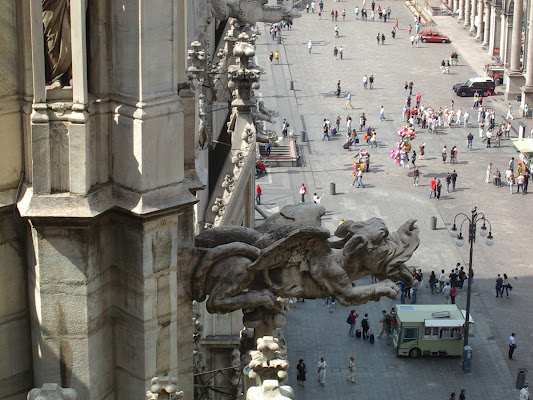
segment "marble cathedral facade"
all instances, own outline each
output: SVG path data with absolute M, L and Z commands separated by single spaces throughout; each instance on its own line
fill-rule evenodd
M 249 104 L 232 105 L 234 86 L 227 86 L 231 64 L 239 60 L 226 50 L 239 38 L 227 34 L 232 24 L 213 17 L 206 0 L 0 0 L 2 45 L 0 59 L 0 399 L 24 399 L 29 390 L 49 382 L 77 390 L 79 399 L 144 398 L 152 378 L 164 374 L 175 378 L 186 399 L 193 399 L 193 305 L 190 299 L 188 270 L 195 234 L 207 227 L 225 224 L 254 225 L 255 132 Z M 206 347 L 226 348 L 223 359 L 207 356 L 208 370 L 231 358 L 242 323 L 239 312 L 226 316 L 202 316 L 205 336 L 219 337 Z

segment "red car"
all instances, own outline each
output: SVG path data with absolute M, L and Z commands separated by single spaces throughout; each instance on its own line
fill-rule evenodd
M 436 42 L 449 43 L 450 41 L 449 37 L 448 37 L 439 33 L 435 31 L 423 31 L 421 35 L 421 38 L 422 42 Z

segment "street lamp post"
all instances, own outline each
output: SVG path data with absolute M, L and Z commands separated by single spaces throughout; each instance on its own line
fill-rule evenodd
M 471 367 L 472 351 L 469 345 L 469 326 L 472 283 L 473 269 L 472 271 L 473 253 L 473 247 L 476 237 L 476 226 L 479 221 L 483 222 L 479 232 L 481 236 L 486 237 L 486 244 L 491 247 L 494 242 L 491 225 L 483 213 L 477 211 L 477 207 L 473 207 L 470 218 L 465 213 L 460 213 L 455 216 L 453 226 L 450 232 L 450 236 L 456 239 L 456 245 L 461 248 L 464 244 L 464 239 L 462 233 L 463 224 L 468 220 L 468 240 L 470 245 L 468 271 L 467 294 L 466 314 L 465 318 L 464 339 L 463 364 L 463 372 L 471 372 Z M 459 216 L 463 218 L 459 226 L 459 231 L 458 233 L 456 222 Z M 487 222 L 489 226 L 488 231 L 486 226 Z

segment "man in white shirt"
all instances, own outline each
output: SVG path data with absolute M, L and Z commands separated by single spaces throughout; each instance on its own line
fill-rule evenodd
M 444 285 L 444 284 L 446 280 L 446 275 L 444 270 L 441 270 L 441 273 L 439 277 L 439 291 L 442 292 Z
M 445 297 L 445 302 L 446 304 L 450 303 L 450 295 L 451 287 L 449 283 L 450 282 L 446 282 L 446 284 L 442 290 L 442 292 Z
M 509 350 L 508 355 L 509 359 L 512 359 L 513 357 L 514 350 L 515 350 L 517 346 L 516 345 L 515 333 L 512 333 L 510 337 L 509 338 Z
M 520 394 L 519 400 L 529 400 L 529 395 L 528 382 L 525 382 L 524 385 L 525 386 L 521 389 L 519 394 Z

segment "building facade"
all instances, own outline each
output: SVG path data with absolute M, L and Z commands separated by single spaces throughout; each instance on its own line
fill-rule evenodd
M 241 114 L 231 105 L 236 88 L 228 88 L 228 72 L 238 59 L 223 49 L 238 39 L 226 37 L 230 24 L 213 13 L 212 1 L 178 0 L 56 0 L 0 0 L 0 13 L 4 16 L 0 31 L 4 39 L 0 51 L 0 263 L 0 399 L 24 399 L 29 390 L 50 381 L 74 389 L 82 399 L 143 398 L 153 376 L 175 376 L 187 399 L 193 397 L 193 305 L 190 299 L 189 269 L 195 234 L 206 227 L 227 224 L 252 225 L 255 160 L 255 133 L 250 108 Z M 243 325 L 239 314 L 221 317 L 206 317 L 206 336 L 223 336 L 218 347 L 230 345 L 223 359 L 236 347 L 234 338 Z M 212 368 L 221 363 L 212 356 Z

